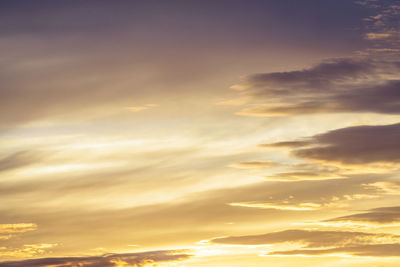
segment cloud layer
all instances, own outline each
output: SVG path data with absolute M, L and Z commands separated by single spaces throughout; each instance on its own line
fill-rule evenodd
M 62 257 L 58 258 L 54 257 L 18 261 L 0 262 L 0 267 L 44 267 L 48 266 L 67 267 L 81 266 L 82 267 L 109 267 L 126 266 L 126 265 L 139 267 L 149 264 L 156 264 L 157 262 L 178 261 L 186 259 L 190 257 L 190 255 L 184 253 L 188 251 L 176 250 L 178 251 L 170 250 L 166 250 L 164 251 L 157 251 L 133 253 L 107 254 L 100 256 L 78 257 Z
M 282 256 L 297 255 L 315 255 L 333 255 L 344 254 L 361 257 L 400 257 L 400 244 L 377 244 L 373 245 L 367 245 L 346 247 L 327 249 L 306 249 L 283 251 L 277 251 L 271 252 L 265 255 L 278 255 Z
M 222 244 L 254 245 L 265 245 L 289 242 L 294 243 L 299 243 L 308 248 L 328 247 L 337 246 L 343 246 L 365 244 L 377 242 L 381 243 L 382 241 L 400 241 L 400 236 L 381 234 L 357 232 L 331 231 L 298 230 L 285 230 L 287 231 L 274 232 L 260 235 L 240 236 L 228 237 L 213 239 L 212 242 Z
M 271 245 L 289 243 L 301 245 L 301 249 L 282 250 L 273 250 L 264 255 L 317 255 L 344 254 L 363 257 L 400 257 L 400 236 L 387 234 L 356 232 L 336 231 L 295 230 L 285 230 L 287 231 L 275 232 L 261 235 L 241 236 L 226 237 L 213 239 L 211 242 L 219 244 L 252 245 Z

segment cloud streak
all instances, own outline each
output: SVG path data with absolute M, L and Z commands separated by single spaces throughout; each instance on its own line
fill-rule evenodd
M 283 251 L 276 251 L 265 254 L 265 256 L 279 256 L 299 256 L 303 255 L 312 256 L 324 255 L 326 256 L 333 255 L 337 255 L 339 256 L 344 254 L 353 256 L 362 257 L 400 257 L 400 244 L 376 244 L 372 245 L 367 245 L 347 247 L 336 248 L 328 249 L 306 249 Z
M 90 267 L 110 267 L 127 266 L 125 265 L 141 267 L 149 264 L 155 264 L 158 262 L 162 262 L 179 261 L 187 259 L 190 257 L 186 250 L 166 250 L 162 251 L 156 251 L 132 253 L 125 253 L 107 254 L 100 256 L 76 257 L 53 257 L 16 261 L 0 262 L 0 267 L 37 267 L 56 266 L 71 267 L 75 266 Z
M 296 204 L 282 203 L 250 203 L 243 202 L 239 203 L 230 203 L 228 204 L 232 206 L 243 207 L 255 208 L 268 209 L 285 210 L 294 211 L 304 211 L 315 210 L 319 209 L 324 205 L 317 203 L 300 203 Z
M 341 222 L 350 223 L 360 223 L 380 225 L 400 223 L 400 207 L 396 206 L 392 207 L 386 207 L 376 208 L 364 213 L 358 213 L 350 215 L 335 218 L 327 220 L 324 222 L 343 223 Z
M 333 231 L 296 230 L 284 230 L 286 231 L 275 232 L 259 235 L 239 236 L 235 236 L 212 239 L 211 242 L 219 244 L 255 245 L 268 245 L 288 242 L 293 243 L 298 243 L 307 248 L 316 248 L 338 246 L 351 246 L 368 244 L 373 243 L 383 243 L 400 241 L 400 236 L 388 234 L 367 233 L 361 232 Z
M 275 232 L 261 235 L 241 236 L 235 236 L 212 239 L 211 243 L 222 244 L 247 245 L 268 245 L 291 244 L 297 244 L 301 246 L 301 249 L 281 250 L 275 250 L 273 247 L 272 250 L 263 256 L 273 256 L 314 255 L 335 255 L 340 256 L 344 254 L 349 255 L 363 257 L 400 257 L 400 236 L 388 234 L 357 232 L 339 231 L 294 230 L 287 230 L 285 231 Z

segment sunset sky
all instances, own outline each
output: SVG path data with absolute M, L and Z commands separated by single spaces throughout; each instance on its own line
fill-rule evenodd
M 241 267 L 245 266 L 298 267 L 395 267 L 400 260 L 400 0 L 85 0 L 3 0 L 0 6 L 0 267 Z

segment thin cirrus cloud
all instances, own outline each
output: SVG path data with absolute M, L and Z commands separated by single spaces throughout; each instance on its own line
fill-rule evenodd
M 72 257 L 53 257 L 16 261 L 0 262 L 0 267 L 35 267 L 58 266 L 73 267 L 73 266 L 96 267 L 107 267 L 130 266 L 144 266 L 150 264 L 154 264 L 153 266 L 160 262 L 168 262 L 185 260 L 191 256 L 184 250 L 165 250 L 163 251 L 156 251 L 132 253 L 127 253 L 107 254 L 100 256 Z

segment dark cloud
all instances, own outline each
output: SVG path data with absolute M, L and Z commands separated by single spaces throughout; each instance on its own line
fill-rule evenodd
M 380 239 L 385 238 L 399 240 L 400 236 L 396 236 L 388 234 L 381 234 L 357 232 L 331 231 L 294 230 L 285 230 L 287 231 L 276 232 L 259 235 L 241 236 L 236 236 L 213 239 L 211 242 L 221 244 L 253 245 L 264 245 L 288 242 L 303 243 L 305 247 L 312 248 L 338 246 L 343 246 L 372 243 L 376 242 Z
M 361 257 L 400 257 L 400 244 L 394 243 L 396 244 L 377 244 L 369 245 L 353 246 L 337 248 L 325 249 L 306 249 L 283 251 L 274 251 L 265 255 L 320 255 L 339 254 L 343 254 L 343 253 Z
M 383 224 L 400 223 L 400 209 L 399 205 L 394 207 L 384 207 L 373 209 L 367 212 L 363 213 L 359 213 L 346 216 L 339 217 L 327 220 L 325 222 L 360 222 L 364 223 Z
M 371 61 L 358 61 L 350 59 L 339 59 L 325 62 L 308 69 L 298 71 L 280 72 L 261 74 L 256 74 L 247 78 L 244 82 L 244 85 L 262 89 L 265 86 L 269 88 L 273 86 L 279 86 L 282 88 L 271 88 L 271 90 L 260 91 L 258 95 L 267 95 L 274 96 L 286 93 L 290 86 L 309 86 L 307 91 L 310 92 L 323 93 L 323 91 L 319 88 L 326 85 L 333 86 L 335 82 L 344 82 L 348 80 L 357 80 L 373 73 L 374 73 L 374 67 Z M 280 86 L 288 86 L 288 88 L 282 87 Z
M 398 163 L 400 160 L 400 144 L 398 140 L 400 140 L 400 124 L 391 124 L 393 125 L 373 126 L 359 126 L 343 128 L 331 131 L 321 134 L 313 136 L 307 141 L 302 141 L 297 145 L 297 149 L 292 150 L 292 154 L 297 157 L 314 160 L 319 160 L 331 162 L 339 162 L 345 164 L 357 164 L 381 162 L 388 163 Z M 283 142 L 270 144 L 269 146 L 279 146 Z
M 0 267 L 44 267 L 48 266 L 69 267 L 79 266 L 84 267 L 115 267 L 120 266 L 121 263 L 127 264 L 139 267 L 151 263 L 170 261 L 177 261 L 184 260 L 190 257 L 186 250 L 167 250 L 163 251 L 157 251 L 133 253 L 107 254 L 100 256 L 78 257 L 54 257 L 16 261 L 0 262 Z
M 400 63 L 396 61 L 379 61 L 368 59 L 353 59 L 336 59 L 322 63 L 311 68 L 297 71 L 269 73 L 250 76 L 240 84 L 236 85 L 237 88 L 244 89 L 243 95 L 249 95 L 253 98 L 252 107 L 243 109 L 238 114 L 254 116 L 294 115 L 299 114 L 343 112 L 370 112 L 390 114 L 400 114 L 400 82 L 398 74 Z

